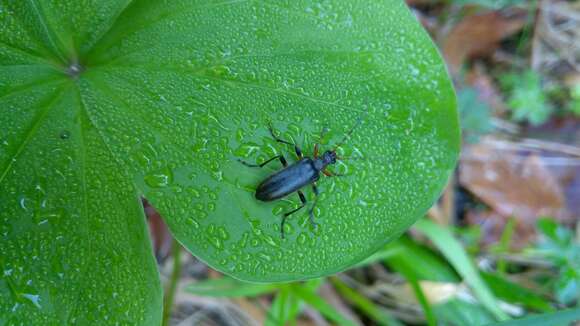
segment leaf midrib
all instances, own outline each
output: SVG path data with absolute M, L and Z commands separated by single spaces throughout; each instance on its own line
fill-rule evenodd
M 28 1 L 34 12 L 37 17 L 37 19 L 41 26 L 54 52 L 64 65 L 68 62 L 64 54 L 61 49 L 63 48 L 58 45 L 63 45 L 58 39 L 54 33 L 48 26 L 46 22 L 46 18 L 42 10 L 38 7 L 40 6 L 37 2 L 37 0 L 28 0 Z

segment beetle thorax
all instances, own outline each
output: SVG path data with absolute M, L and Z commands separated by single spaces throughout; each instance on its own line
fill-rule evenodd
M 314 160 L 314 166 L 316 170 L 320 171 L 324 169 L 327 166 L 331 164 L 335 164 L 336 162 L 336 153 L 333 151 L 326 151 L 322 156 Z

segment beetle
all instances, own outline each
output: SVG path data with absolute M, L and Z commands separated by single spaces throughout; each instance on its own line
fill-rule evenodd
M 237 160 L 248 167 L 256 167 L 261 168 L 274 161 L 279 160 L 284 168 L 269 176 L 260 183 L 256 189 L 255 198 L 261 201 L 268 202 L 280 199 L 285 197 L 292 193 L 296 192 L 301 202 L 300 206 L 284 214 L 281 223 L 281 237 L 284 238 L 284 227 L 287 217 L 305 207 L 307 204 L 306 198 L 301 189 L 311 184 L 315 196 L 315 200 L 309 211 L 309 215 L 310 223 L 316 228 L 317 224 L 314 220 L 314 216 L 313 212 L 317 202 L 319 193 L 316 183 L 319 180 L 321 172 L 328 177 L 339 176 L 343 176 L 326 170 L 329 165 L 335 164 L 337 160 L 341 160 L 336 153 L 336 149 L 342 145 L 351 135 L 357 126 L 361 123 L 360 117 L 357 122 L 344 137 L 339 144 L 335 146 L 332 150 L 328 150 L 318 157 L 319 145 L 317 142 L 314 147 L 313 157 L 305 157 L 300 149 L 297 145 L 279 138 L 275 134 L 271 124 L 267 127 L 273 139 L 280 143 L 292 146 L 299 160 L 289 166 L 282 154 L 273 157 L 260 164 L 252 164 L 241 160 Z M 323 129 L 320 138 L 324 135 L 325 129 Z

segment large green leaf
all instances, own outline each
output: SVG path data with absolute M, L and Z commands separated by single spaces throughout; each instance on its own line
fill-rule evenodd
M 410 226 L 435 201 L 455 164 L 459 148 L 459 131 L 453 90 L 436 49 L 402 1 L 145 1 L 0 0 L 0 238 L 0 296 L 0 320 L 28 318 L 57 323 L 108 318 L 116 321 L 159 320 L 160 291 L 138 197 L 145 197 L 161 212 L 176 238 L 189 250 L 215 268 L 240 279 L 262 282 L 305 279 L 340 271 L 360 261 Z M 299 205 L 297 195 L 272 203 L 259 202 L 252 195 L 258 183 L 278 168 L 278 161 L 263 169 L 244 167 L 238 159 L 260 162 L 282 152 L 293 162 L 292 150 L 272 140 L 266 127 L 270 121 L 282 138 L 298 143 L 309 157 L 316 141 L 331 150 L 359 118 L 361 124 L 338 151 L 341 156 L 363 157 L 338 163 L 335 169 L 347 176 L 319 180 L 320 198 L 315 210 L 316 230 L 308 222 L 308 208 L 296 213 L 288 220 L 285 240 L 280 235 L 281 215 Z M 315 200 L 312 191 L 304 189 L 310 204 Z M 318 138 L 323 127 L 330 130 L 322 140 Z

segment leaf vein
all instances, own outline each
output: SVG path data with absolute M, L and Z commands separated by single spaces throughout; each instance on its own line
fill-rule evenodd
M 51 109 L 54 105 L 61 97 L 64 92 L 64 90 L 59 91 L 61 92 L 55 91 L 55 95 L 52 99 L 48 98 L 49 103 L 43 108 L 40 111 L 34 118 L 32 124 L 29 128 L 24 138 L 13 155 L 9 157 L 6 166 L 0 170 L 2 172 L 0 175 L 0 185 L 4 181 L 9 172 L 12 168 L 17 159 L 21 154 L 24 149 L 29 143 L 38 130 L 40 125 L 44 121 Z

